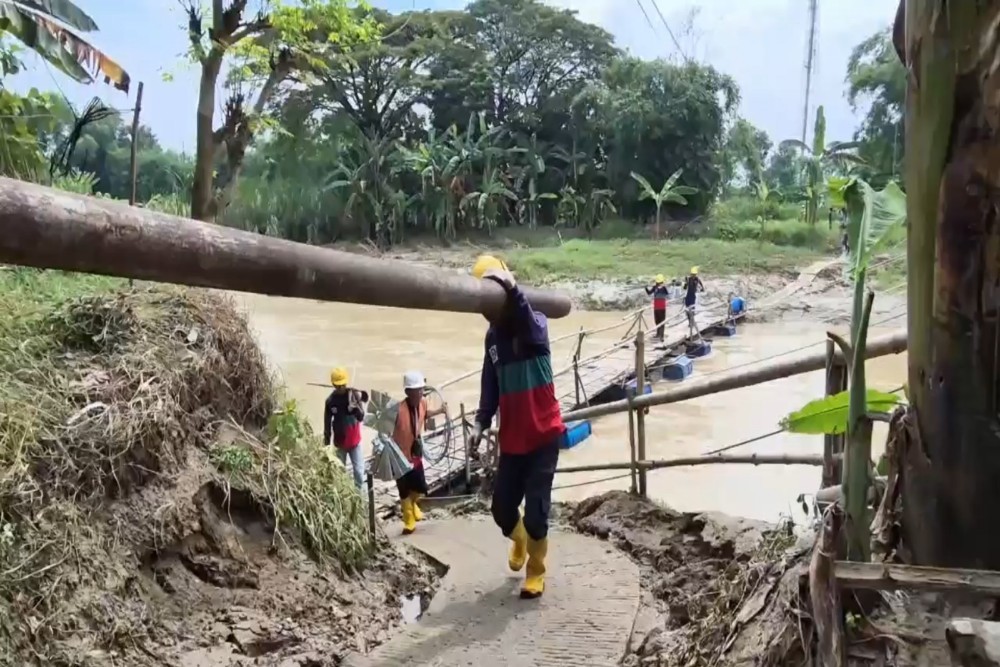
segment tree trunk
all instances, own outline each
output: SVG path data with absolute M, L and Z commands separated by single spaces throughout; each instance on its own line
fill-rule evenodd
M 1000 17 L 1000 2 L 947 2 L 943 0 L 906 0 L 904 44 L 897 43 L 908 68 L 905 139 L 908 225 L 909 389 L 916 427 L 904 457 L 904 538 L 917 564 L 1000 569 L 1000 534 L 996 512 L 1000 504 L 1000 426 L 998 419 L 1000 336 L 997 320 L 1000 313 L 1000 144 L 996 139 L 1000 120 L 1000 77 L 993 63 L 998 54 L 997 22 Z
M 191 218 L 206 221 L 211 219 L 214 194 L 214 165 L 217 146 L 214 129 L 214 115 L 216 103 L 216 92 L 217 80 L 221 70 L 222 54 L 213 49 L 202 62 L 196 125 L 196 150 L 192 189 Z

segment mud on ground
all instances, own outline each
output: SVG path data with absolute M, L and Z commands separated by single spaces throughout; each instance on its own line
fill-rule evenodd
M 365 651 L 383 641 L 401 621 L 402 597 L 419 596 L 428 602 L 442 571 L 424 557 L 382 541 L 375 550 L 369 547 L 364 506 L 342 468 L 330 464 L 293 418 L 271 427 L 278 410 L 270 374 L 244 320 L 227 300 L 200 291 L 135 288 L 109 293 L 105 290 L 55 303 L 35 302 L 35 294 L 46 292 L 46 274 L 25 273 L 26 287 L 0 294 L 0 306 L 10 315 L 0 326 L 0 665 L 69 665 L 87 667 L 134 665 L 336 665 L 348 651 Z

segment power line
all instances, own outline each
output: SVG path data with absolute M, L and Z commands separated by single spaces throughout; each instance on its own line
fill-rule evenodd
M 636 4 L 637 4 L 646 20 L 647 24 L 654 33 L 656 32 L 651 20 L 649 16 L 641 2 L 641 0 L 636 0 Z
M 689 61 L 690 60 L 682 48 L 660 9 L 656 0 L 650 0 L 650 1 L 664 26 L 675 47 L 685 61 Z

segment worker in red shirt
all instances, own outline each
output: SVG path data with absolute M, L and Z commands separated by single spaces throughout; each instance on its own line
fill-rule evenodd
M 346 369 L 338 367 L 331 372 L 330 378 L 333 390 L 326 400 L 324 411 L 324 444 L 328 446 L 332 445 L 339 460 L 346 466 L 349 457 L 355 483 L 359 490 L 363 489 L 364 479 L 364 461 L 360 445 L 361 439 L 361 428 L 367 408 L 369 393 L 348 387 L 349 377 Z
M 654 322 L 657 328 L 657 337 L 661 342 L 664 338 L 664 332 L 669 293 L 669 290 L 666 284 L 664 275 L 660 274 L 655 277 L 654 285 L 645 287 L 646 294 L 653 296 L 653 308 Z
M 512 542 L 507 562 L 512 571 L 519 571 L 527 565 L 520 597 L 529 599 L 541 596 L 544 590 L 548 544 L 547 539 L 552 485 L 561 443 L 565 440 L 566 429 L 555 392 L 547 320 L 543 314 L 535 312 L 504 263 L 490 255 L 478 258 L 473 270 L 474 277 L 495 281 L 505 289 L 507 297 L 504 313 L 491 319 L 485 339 L 485 354 L 481 376 L 481 397 L 470 442 L 470 452 L 476 452 L 482 436 L 499 410 L 499 459 L 491 506 L 494 521 Z M 524 501 L 524 517 L 519 510 Z

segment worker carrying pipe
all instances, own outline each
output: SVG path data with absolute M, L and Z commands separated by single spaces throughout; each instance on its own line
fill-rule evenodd
M 508 556 L 509 569 L 516 572 L 527 566 L 521 598 L 539 598 L 544 590 L 548 545 L 547 538 L 552 486 L 561 445 L 567 434 L 555 392 L 546 316 L 534 310 L 503 261 L 491 256 L 482 256 L 476 262 L 472 275 L 500 285 L 508 297 L 503 312 L 488 316 L 490 325 L 485 336 L 485 353 L 481 377 L 481 396 L 468 451 L 476 453 L 482 436 L 499 410 L 499 459 L 491 506 L 493 519 L 512 544 Z M 519 510 L 524 501 L 524 517 Z

